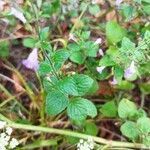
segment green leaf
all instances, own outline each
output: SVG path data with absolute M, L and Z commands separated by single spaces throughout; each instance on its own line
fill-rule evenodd
M 80 51 L 76 52 L 73 52 L 70 57 L 70 60 L 75 63 L 79 64 L 83 64 L 86 58 L 86 56 Z
M 120 83 L 124 74 L 124 70 L 120 67 L 119 66 L 115 66 L 114 69 L 114 74 L 115 78 L 118 82 L 119 83 Z
M 81 39 L 85 40 L 89 39 L 90 35 L 91 32 L 89 31 L 85 31 L 81 33 L 80 38 L 83 38 Z
M 123 38 L 126 34 L 125 28 L 124 30 L 118 23 L 113 21 L 109 21 L 108 23 L 107 21 L 106 28 L 106 35 L 107 39 L 110 44 L 115 44 L 122 40 Z
M 132 140 L 136 140 L 138 137 L 140 133 L 135 122 L 129 121 L 127 121 L 121 126 L 121 130 L 122 134 Z
M 117 107 L 114 101 L 110 101 L 110 102 L 105 103 L 100 110 L 101 113 L 106 117 L 116 117 L 117 115 Z
M 85 134 L 96 136 L 98 133 L 98 129 L 96 125 L 92 122 L 86 122 L 84 129 L 85 129 L 84 133 L 87 133 Z
M 49 60 L 46 60 L 40 63 L 38 71 L 40 75 L 45 75 L 51 72 L 52 70 L 52 69 L 48 61 Z
M 150 4 L 150 1 L 148 0 L 142 0 L 142 2 L 145 2 Z
M 67 110 L 68 115 L 71 119 L 76 120 L 83 120 L 88 116 L 95 117 L 97 115 L 97 111 L 95 105 L 90 101 L 86 99 L 80 98 L 76 98 L 72 99 L 69 103 Z
M 31 38 L 27 38 L 23 39 L 23 45 L 26 47 L 30 48 L 34 48 L 36 43 L 37 43 L 37 39 Z
M 72 76 L 73 79 L 77 88 L 78 94 L 78 96 L 82 96 L 86 94 L 88 92 L 92 85 L 94 81 L 93 79 L 86 75 L 82 74 L 76 74 Z
M 59 91 L 51 91 L 53 92 L 49 92 L 46 98 L 46 110 L 47 114 L 52 115 L 56 115 L 63 111 L 68 105 L 69 100 L 68 99 L 64 94 Z
M 143 118 L 139 118 L 137 121 L 137 126 L 139 127 L 140 131 L 142 131 L 144 133 L 150 133 L 150 118 L 146 117 L 141 117 Z
M 44 27 L 46 28 L 42 28 L 40 32 L 40 38 L 42 41 L 47 40 L 47 39 L 49 35 L 49 27 Z
M 9 55 L 9 42 L 7 41 L 2 41 L 4 42 L 0 42 L 0 57 L 8 57 Z
M 59 70 L 63 65 L 68 58 L 69 56 L 69 52 L 67 50 L 61 49 L 63 50 L 57 50 L 52 57 L 52 59 L 54 62 L 54 66 L 56 70 Z
M 133 19 L 137 16 L 137 12 L 135 7 L 126 3 L 121 6 L 122 13 L 125 18 L 125 21 L 129 21 Z
M 125 90 L 131 90 L 135 88 L 135 85 L 132 83 L 128 81 L 124 80 L 120 82 L 119 85 L 116 85 L 116 89 Z
M 135 104 L 131 101 L 127 99 L 123 98 L 120 102 L 118 107 L 118 111 L 119 117 L 125 119 L 134 117 L 138 112 L 137 113 L 137 108 Z
M 106 55 L 103 56 L 99 63 L 100 66 L 111 66 L 115 65 L 115 63 L 111 58 L 110 56 L 106 54 Z
M 94 16 L 100 12 L 100 9 L 98 5 L 94 4 L 95 5 L 91 5 L 90 4 L 89 9 L 90 14 L 94 15 Z

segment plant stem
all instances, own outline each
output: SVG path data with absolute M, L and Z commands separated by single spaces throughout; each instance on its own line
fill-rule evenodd
M 60 129 L 44 127 L 31 125 L 27 125 L 23 124 L 15 123 L 11 121 L 1 114 L 0 115 L 0 119 L 7 122 L 7 125 L 13 128 L 20 129 L 28 130 L 32 131 L 36 131 L 40 132 L 49 133 L 57 134 L 66 136 L 70 136 L 78 138 L 88 140 L 86 139 L 91 138 L 96 142 L 100 144 L 109 145 L 109 147 L 118 147 L 133 148 L 137 149 L 141 148 L 145 149 L 149 149 L 150 147 L 147 147 L 143 144 L 137 143 L 121 142 L 117 141 L 107 140 L 103 138 L 87 135 L 85 134 L 72 131 Z

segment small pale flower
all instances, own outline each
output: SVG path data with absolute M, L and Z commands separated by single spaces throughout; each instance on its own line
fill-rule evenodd
M 116 0 L 115 4 L 116 6 L 120 6 L 120 4 L 121 4 L 123 0 Z
M 26 23 L 26 19 L 23 14 L 23 13 L 16 9 L 12 7 L 11 10 L 11 14 L 13 15 L 25 24 Z
M 138 69 L 136 69 L 134 61 L 132 61 L 129 67 L 125 70 L 124 75 L 125 79 L 127 79 L 127 80 L 133 77 L 136 73 L 136 70 Z
M 86 140 L 80 139 L 79 143 L 77 145 L 77 150 L 93 150 L 94 149 L 94 145 L 95 145 L 94 141 L 91 139 Z
M 100 66 L 102 67 L 98 67 L 96 68 L 97 72 L 99 72 L 101 75 L 102 71 L 107 67 L 103 66 Z
M 11 142 L 10 140 L 9 148 L 12 149 L 19 145 L 19 142 L 14 138 L 12 138 Z
M 13 130 L 11 129 L 13 128 L 7 127 L 6 129 L 6 133 L 9 135 L 11 135 Z
M 100 50 L 98 51 L 101 56 L 104 56 L 104 53 L 102 49 L 98 49 Z
M 96 41 L 94 43 L 94 45 L 97 45 L 102 43 L 102 39 L 100 38 L 96 39 Z
M 77 40 L 74 34 L 70 33 L 69 36 L 69 40 L 72 40 L 76 42 Z
M 114 76 L 112 81 L 110 81 L 111 86 L 112 85 L 117 85 L 118 83 L 116 79 L 115 78 Z
M 6 2 L 2 0 L 0 0 L 0 11 L 2 11 L 4 6 Z
M 2 129 L 6 126 L 6 122 L 2 121 L 0 121 L 0 129 Z
M 99 0 L 92 0 L 92 4 L 98 4 L 99 2 Z
M 32 52 L 29 54 L 28 58 L 22 61 L 22 63 L 26 68 L 31 69 L 35 71 L 37 71 L 37 70 L 39 66 L 38 62 L 39 64 L 38 59 L 38 49 L 36 48 L 34 48 Z

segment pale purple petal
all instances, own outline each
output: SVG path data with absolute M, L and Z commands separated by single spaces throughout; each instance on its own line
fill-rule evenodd
M 15 16 L 17 18 L 24 23 L 26 23 L 26 19 L 23 14 L 23 13 L 16 9 L 12 7 L 11 10 L 11 14 Z
M 128 79 L 132 77 L 136 72 L 136 69 L 134 61 L 132 61 L 129 67 L 125 70 L 124 75 L 125 78 Z
M 100 56 L 104 56 L 104 53 L 102 49 L 98 49 L 100 50 L 98 51 L 100 55 Z
M 102 43 L 102 39 L 100 38 L 96 39 L 96 41 L 94 43 L 94 45 L 97 45 Z
M 118 83 L 116 79 L 115 78 L 114 76 L 112 81 L 110 81 L 111 86 L 112 85 L 117 85 Z
M 37 70 L 39 66 L 38 62 L 39 64 L 38 59 L 38 49 L 36 48 L 34 48 L 32 52 L 29 54 L 28 58 L 22 61 L 22 63 L 26 68 L 31 69 L 35 71 L 37 71 Z
M 115 4 L 116 6 L 120 6 L 120 4 L 121 4 L 123 0 L 116 0 Z
M 96 68 L 97 72 L 99 72 L 101 75 L 102 71 L 107 67 L 103 66 L 100 66 L 102 67 L 98 67 Z

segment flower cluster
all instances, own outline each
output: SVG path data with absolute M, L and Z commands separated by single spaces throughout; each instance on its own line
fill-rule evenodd
M 80 140 L 78 144 L 77 145 L 77 150 L 93 150 L 94 148 L 95 143 L 94 142 L 92 138 L 89 138 L 89 139 L 85 141 L 86 140 L 80 139 Z
M 0 121 L 0 131 L 1 129 L 0 138 L 0 150 L 14 149 L 15 147 L 19 145 L 19 143 L 17 139 L 13 138 L 11 138 L 11 135 L 13 131 L 12 128 L 8 127 L 6 127 L 6 122 Z

